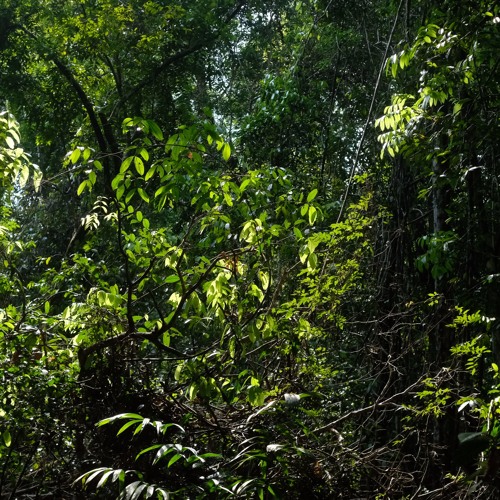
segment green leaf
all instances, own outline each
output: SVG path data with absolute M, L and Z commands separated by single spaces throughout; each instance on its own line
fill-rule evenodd
M 146 192 L 142 188 L 138 188 L 137 191 L 140 197 L 147 203 L 149 203 L 150 200 Z
M 316 249 L 320 242 L 321 241 L 317 238 L 312 237 L 307 240 L 307 248 L 309 249 L 309 253 L 314 253 Z
M 27 165 L 23 165 L 20 171 L 20 177 L 19 182 L 21 187 L 24 187 L 26 184 L 28 180 L 29 176 L 29 166 Z
M 309 217 L 309 221 L 310 225 L 313 225 L 315 222 L 317 218 L 317 211 L 315 207 L 314 206 L 310 206 L 308 215 Z
M 81 150 L 78 148 L 77 148 L 71 153 L 70 158 L 71 163 L 76 164 L 78 161 L 81 155 Z
M 240 240 L 244 240 L 248 243 L 252 244 L 256 242 L 257 238 L 255 223 L 255 221 L 251 220 L 252 221 L 247 221 L 244 225 L 240 235 Z
M 136 189 L 130 189 L 126 195 L 125 200 L 127 204 L 129 204 L 131 200 L 137 191 Z M 132 208 L 131 206 L 130 208 Z
M 168 331 L 164 333 L 162 337 L 162 341 L 163 345 L 167 346 L 168 347 L 170 346 L 170 342 L 171 338 L 170 334 Z
M 179 281 L 180 279 L 178 275 L 174 274 L 165 278 L 164 282 L 167 283 L 175 283 Z
M 155 445 L 149 446 L 149 447 L 142 450 L 136 455 L 135 460 L 136 460 L 141 456 L 144 454 L 162 447 L 164 445 L 156 444 Z
M 249 403 L 253 406 L 262 406 L 264 403 L 265 399 L 267 395 L 265 391 L 263 391 L 260 387 L 256 385 L 253 385 L 249 388 L 248 393 L 248 399 Z
M 222 155 L 224 160 L 227 161 L 229 160 L 231 153 L 231 149 L 228 143 L 224 143 Z
M 40 170 L 36 169 L 33 175 L 33 182 L 34 188 L 36 192 L 39 192 L 40 189 L 43 176 Z
M 224 199 L 226 203 L 229 207 L 231 207 L 233 206 L 233 202 L 231 197 L 229 193 L 224 193 Z
M 4 443 L 5 443 L 6 447 L 10 447 L 12 442 L 12 438 L 9 429 L 6 429 L 3 433 L 2 435 Z
M 85 481 L 87 484 L 100 475 L 108 471 L 110 469 L 107 467 L 101 467 L 97 469 L 94 469 L 87 477 Z
M 318 256 L 315 254 L 310 254 L 308 257 L 307 264 L 308 268 L 312 269 L 316 269 L 318 264 Z
M 456 115 L 461 111 L 463 104 L 462 102 L 458 102 L 454 104 L 453 109 L 453 115 Z
M 237 495 L 240 495 L 246 491 L 256 480 L 257 479 L 248 479 L 241 483 L 237 489 L 236 492 Z
M 220 453 L 216 453 L 208 452 L 210 453 L 205 453 L 201 455 L 198 455 L 202 458 L 223 458 L 223 455 L 219 454 Z
M 182 372 L 185 364 L 181 363 L 176 367 L 174 374 L 174 378 L 176 381 L 180 381 Z
M 131 127 L 134 126 L 134 119 L 130 117 L 128 117 L 123 120 L 122 125 L 123 132 L 126 133 L 127 131 L 126 129 Z
M 113 190 L 116 190 L 121 183 L 122 183 L 124 179 L 124 175 L 122 174 L 117 174 L 113 180 L 112 181 L 111 186 Z
M 196 384 L 195 382 L 191 384 L 188 391 L 188 396 L 191 401 L 195 399 L 199 391 L 199 387 L 197 383 Z
M 129 500 L 138 500 L 140 497 L 144 489 L 148 486 L 147 483 L 144 483 L 140 481 L 135 481 L 127 486 L 125 492 L 126 493 L 125 497 Z
M 142 176 L 143 174 L 144 176 L 145 167 L 144 169 L 144 164 L 141 158 L 137 156 L 134 157 L 134 162 L 137 173 Z
M 144 179 L 147 181 L 153 176 L 156 171 L 156 167 L 154 164 L 147 172 Z
M 128 156 L 122 163 L 120 169 L 120 173 L 122 174 L 126 172 L 129 168 L 131 164 L 134 159 L 134 156 Z
M 89 158 L 91 154 L 91 149 L 87 148 L 86 147 L 83 151 L 83 157 L 84 161 L 87 161 Z
M 396 77 L 397 73 L 397 71 L 398 67 L 396 63 L 393 63 L 390 65 L 391 69 L 391 73 L 394 79 Z
M 302 264 L 305 264 L 307 260 L 309 255 L 310 255 L 308 247 L 306 245 L 302 245 L 299 251 L 299 258 Z
M 117 436 L 121 434 L 130 427 L 136 424 L 139 424 L 143 421 L 141 420 L 137 420 L 133 419 L 135 420 L 131 420 L 123 425 L 119 430 L 117 433 Z
M 95 425 L 99 427 L 121 419 L 130 419 L 143 420 L 143 417 L 141 415 L 133 413 L 121 413 L 123 414 L 118 414 L 112 417 L 100 420 L 100 421 Z
M 164 457 L 175 450 L 171 444 L 167 444 L 162 446 L 161 447 L 158 451 L 153 461 L 153 465 L 155 464 Z
M 116 190 L 116 196 L 117 200 L 120 200 L 122 197 L 125 191 L 125 187 L 122 183 Z
M 77 195 L 80 196 L 83 192 L 87 186 L 88 184 L 88 180 L 84 180 L 79 186 L 77 190 Z
M 266 272 L 259 272 L 259 277 L 261 281 L 263 290 L 267 290 L 269 286 L 270 282 L 270 277 L 268 273 Z
M 12 137 L 6 135 L 5 140 L 7 144 L 10 149 L 15 149 L 16 145 L 15 142 Z
M 142 422 L 136 428 L 133 434 L 134 435 L 136 435 L 142 432 L 147 425 L 150 424 L 150 419 L 148 418 L 144 418 Z
M 144 161 L 148 161 L 149 159 L 149 155 L 148 151 L 144 148 L 140 148 L 138 151 L 138 152 L 140 155 L 144 160 Z
M 98 489 L 105 485 L 109 477 L 113 474 L 114 474 L 115 470 L 111 469 L 112 470 L 109 470 L 103 474 L 96 487 L 96 489 Z
M 309 203 L 313 201 L 317 195 L 318 193 L 318 189 L 314 189 L 308 194 L 307 198 L 307 202 Z
M 158 140 L 163 140 L 164 137 L 162 132 L 158 125 L 154 121 L 148 120 L 150 131 L 154 137 Z
M 176 455 L 172 456 L 167 465 L 168 469 L 170 467 L 180 459 L 184 457 L 183 456 L 182 454 L 174 454 Z

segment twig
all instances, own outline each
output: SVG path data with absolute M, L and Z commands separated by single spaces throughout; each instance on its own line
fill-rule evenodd
M 348 181 L 345 192 L 343 197 L 341 209 L 337 218 L 337 224 L 341 219 L 346 206 L 347 200 L 354 176 L 354 174 L 357 168 L 361 151 L 365 140 L 367 130 L 370 123 L 372 114 L 382 75 L 385 65 L 390 44 L 392 40 L 399 17 L 401 8 L 405 0 L 401 0 L 399 4 L 391 31 L 387 41 L 384 56 L 379 71 L 366 120 L 357 149 L 353 165 L 351 167 Z
M 421 383 L 424 377 L 422 377 L 413 384 L 408 387 L 403 391 L 397 393 L 385 400 L 380 402 L 376 402 L 373 404 L 366 407 L 354 410 L 340 417 L 336 420 L 316 429 L 312 430 L 312 434 L 320 433 L 325 431 L 330 430 L 342 422 L 352 417 L 368 412 L 372 411 L 378 408 L 397 404 L 393 401 L 400 397 L 409 393 Z

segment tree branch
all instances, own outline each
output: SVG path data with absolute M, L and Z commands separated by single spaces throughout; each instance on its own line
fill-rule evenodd
M 358 415 L 372 411 L 379 408 L 397 404 L 393 401 L 400 397 L 407 394 L 418 386 L 422 381 L 425 377 L 421 377 L 414 383 L 402 391 L 393 395 L 387 399 L 382 401 L 378 401 L 371 405 L 350 412 L 340 417 L 336 420 L 325 425 L 321 427 L 315 429 L 310 433 L 315 434 L 320 433 L 334 429 L 337 425 L 350 418 Z

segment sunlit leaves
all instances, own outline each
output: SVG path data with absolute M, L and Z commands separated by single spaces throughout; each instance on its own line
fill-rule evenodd
M 149 203 L 150 199 L 146 192 L 143 188 L 137 188 L 137 192 L 142 200 L 147 203 Z
M 4 443 L 6 447 L 10 447 L 12 443 L 12 437 L 9 429 L 5 429 L 2 434 L 2 438 Z
M 136 426 L 133 430 L 134 435 L 141 433 L 147 426 L 152 427 L 157 431 L 158 435 L 166 433 L 168 429 L 174 427 L 179 431 L 184 432 L 184 429 L 180 425 L 173 423 L 165 423 L 158 421 L 152 421 L 148 418 L 144 418 L 140 415 L 133 413 L 123 413 L 99 421 L 96 425 L 100 427 L 121 420 L 129 420 L 118 430 L 117 435 L 121 434 L 131 427 Z
M 41 183 L 41 173 L 37 166 L 32 164 L 24 151 L 20 146 L 20 140 L 19 127 L 14 117 L 7 111 L 2 111 L 0 114 L 0 181 L 3 187 L 8 191 L 12 190 L 16 179 L 21 188 L 26 186 L 30 175 L 32 175 L 35 189 L 38 190 Z
M 307 202 L 310 203 L 315 199 L 318 193 L 318 189 L 314 189 L 308 194 L 307 198 Z
M 316 208 L 315 207 L 311 205 L 308 209 L 308 212 L 309 224 L 313 226 L 316 221 L 318 213 Z
M 255 385 L 251 385 L 248 391 L 248 399 L 249 403 L 253 406 L 262 406 L 264 403 L 267 396 L 266 392 L 262 390 L 259 386 Z
M 154 138 L 160 141 L 164 139 L 163 134 L 159 126 L 152 120 L 145 119 L 140 117 L 136 117 L 132 118 L 125 118 L 122 124 L 122 128 L 124 132 L 134 131 L 138 132 L 142 132 L 147 135 L 151 134 Z M 144 158 L 145 160 L 148 158 Z
M 142 160 L 139 156 L 135 156 L 134 159 L 134 164 L 137 172 L 140 176 L 144 175 L 144 164 Z
M 118 172 L 111 181 L 109 196 L 95 197 L 105 172 L 84 148 L 68 155 L 77 175 L 87 175 L 78 193 L 89 192 L 86 201 L 97 199 L 83 219 L 86 235 L 85 254 L 72 256 L 72 271 L 63 270 L 68 279 L 83 275 L 88 285 L 61 313 L 59 326 L 75 351 L 92 354 L 79 357 L 79 370 L 92 372 L 105 352 L 116 346 L 131 345 L 136 359 L 159 358 L 163 367 L 153 369 L 169 370 L 168 384 L 175 385 L 175 401 L 197 408 L 238 407 L 244 423 L 251 413 L 250 425 L 264 414 L 255 412 L 287 390 L 300 365 L 293 354 L 302 350 L 299 344 L 321 336 L 312 324 L 301 320 L 302 311 L 327 303 L 330 309 L 356 278 L 356 259 L 333 279 L 319 282 L 315 292 L 313 282 L 332 248 L 344 248 L 349 236 L 357 243 L 356 230 L 362 235 L 366 221 L 362 220 L 335 229 L 324 228 L 325 239 L 314 239 L 312 234 L 325 220 L 318 189 L 297 188 L 288 170 L 265 166 L 235 174 L 226 167 L 232 149 L 211 126 L 182 127 L 166 140 L 154 135 L 152 122 L 132 119 L 124 123 L 125 132 L 135 136 L 116 164 Z M 192 423 L 166 424 L 131 412 L 100 421 L 99 426 L 115 423 L 119 439 L 134 441 L 139 435 L 147 440 L 147 429 L 154 429 L 161 435 L 168 429 L 180 435 Z M 210 455 L 197 452 L 191 441 L 185 444 L 153 444 L 140 450 L 135 457 L 144 459 L 151 452 L 155 461 L 174 471 L 203 462 Z M 141 478 L 127 486 L 123 469 L 100 468 L 79 479 L 85 484 L 107 486 L 113 478 L 123 478 L 121 490 L 142 495 L 152 487 Z M 266 373 L 261 366 L 286 365 L 287 377 L 277 370 Z M 131 375 L 139 385 L 142 375 L 131 367 Z M 241 485 L 241 491 L 254 488 L 254 482 Z M 295 294 L 289 303 L 282 298 Z M 224 491 L 221 483 L 215 490 Z
M 257 218 L 258 219 L 251 220 L 246 222 L 243 227 L 240 234 L 240 239 L 245 241 L 248 243 L 253 244 L 258 241 L 258 233 L 262 231 L 263 229 L 261 220 Z
M 120 173 L 123 174 L 128 170 L 135 157 L 133 156 L 128 156 L 122 163 L 120 169 Z
M 71 163 L 76 164 L 78 161 L 81 155 L 81 148 L 77 148 L 70 154 L 69 159 Z
M 87 488 L 91 482 L 98 478 L 100 479 L 97 483 L 96 488 L 103 488 L 109 480 L 112 483 L 118 483 L 120 491 L 124 489 L 125 485 L 126 476 L 131 475 L 136 475 L 138 474 L 134 471 L 119 469 L 114 469 L 107 467 L 99 467 L 83 474 L 76 479 L 73 484 L 81 483 L 84 488 Z

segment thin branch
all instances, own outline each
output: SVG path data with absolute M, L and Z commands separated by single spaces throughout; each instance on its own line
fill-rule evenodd
M 331 430 L 344 421 L 361 414 L 367 413 L 382 407 L 396 405 L 395 400 L 407 394 L 417 387 L 425 377 L 421 377 L 414 383 L 401 392 L 397 393 L 385 400 L 380 402 L 375 402 L 374 404 L 349 412 L 336 420 L 313 430 L 311 434 L 315 434 Z
M 346 207 L 348 196 L 359 161 L 360 154 L 363 146 L 375 103 L 376 98 L 384 69 L 390 45 L 398 22 L 402 6 L 405 0 L 400 0 L 391 31 L 385 47 L 385 52 L 379 70 L 367 117 L 357 149 L 354 161 L 351 167 L 348 181 L 345 192 L 343 197 L 341 209 L 337 218 L 337 223 L 340 222 Z

